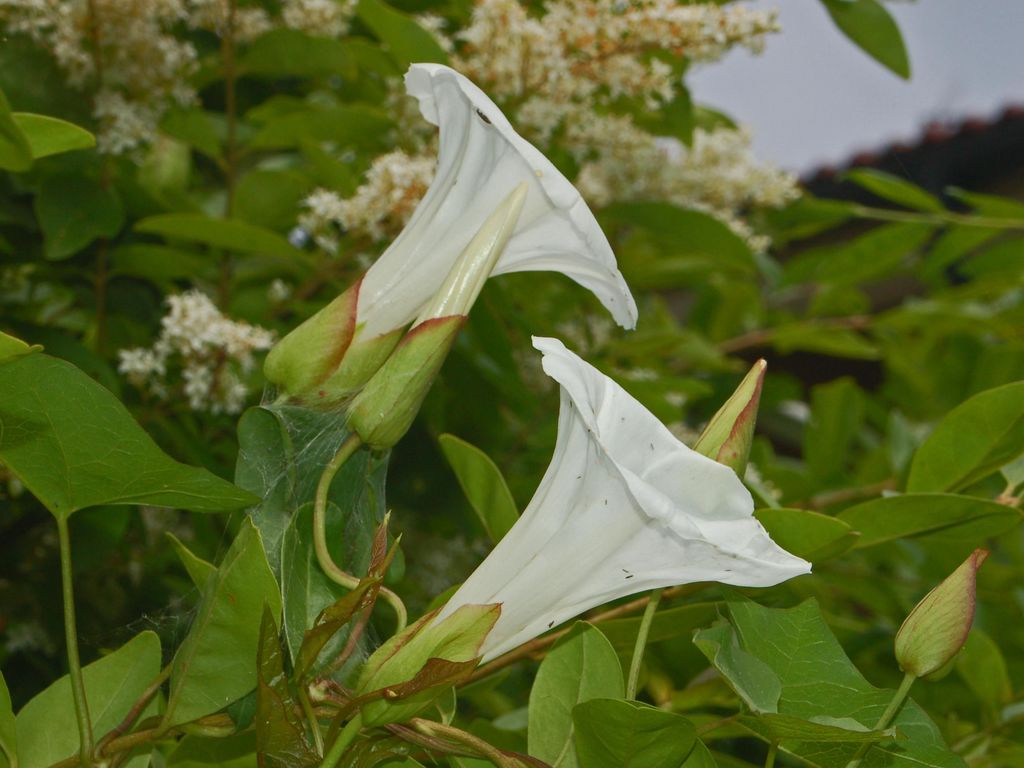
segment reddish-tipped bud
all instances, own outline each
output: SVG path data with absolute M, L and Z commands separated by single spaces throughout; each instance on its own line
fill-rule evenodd
M 742 478 L 749 457 L 767 363 L 763 359 L 757 361 L 732 395 L 710 421 L 694 446 L 694 450 L 731 468 Z
M 986 550 L 976 549 L 961 566 L 925 596 L 906 618 L 895 639 L 895 655 L 902 670 L 919 678 L 934 674 L 945 668 L 961 649 L 966 641 L 972 625 L 976 606 L 976 573 L 989 554 Z

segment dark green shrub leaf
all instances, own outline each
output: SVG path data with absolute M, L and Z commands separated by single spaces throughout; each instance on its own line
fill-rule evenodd
M 194 554 L 172 532 L 168 531 L 164 535 L 169 540 L 191 581 L 197 589 L 203 590 L 210 576 L 216 572 L 216 567 L 212 564 Z
M 811 416 L 804 433 L 803 454 L 809 469 L 819 481 L 837 477 L 849 460 L 851 449 L 864 421 L 866 407 L 864 394 L 852 379 L 844 378 L 813 387 L 811 394 Z
M 956 659 L 955 666 L 961 678 L 983 705 L 990 722 L 998 722 L 1003 707 L 1013 699 L 1013 690 L 1005 660 L 999 647 L 990 635 L 975 626 L 971 631 L 966 642 Z
M 932 212 L 942 212 L 946 209 L 937 198 L 915 185 L 896 176 L 871 168 L 857 168 L 844 173 L 844 177 L 861 187 L 886 200 L 916 210 Z
M 812 282 L 851 286 L 884 278 L 901 267 L 908 255 L 918 250 L 931 235 L 934 230 L 933 225 L 918 223 L 897 223 L 880 226 L 854 239 L 809 249 L 787 262 L 782 281 L 784 285 Z
M 249 76 L 280 77 L 312 77 L 330 75 L 338 75 L 346 79 L 354 79 L 357 74 L 355 61 L 346 43 L 339 39 L 311 36 L 297 29 L 273 29 L 262 35 L 249 45 L 239 61 L 240 74 Z
M 299 147 L 308 142 L 332 142 L 341 147 L 354 147 L 370 149 L 385 147 L 388 132 L 393 126 L 393 122 L 387 113 L 365 105 L 355 104 L 328 108 L 308 107 L 268 119 L 249 142 L 250 147 L 262 149 Z
M 859 548 L 873 546 L 901 538 L 926 535 L 945 541 L 975 542 L 1012 530 L 1021 520 L 1021 514 L 1010 507 L 978 498 L 945 494 L 920 493 L 885 497 L 861 503 L 843 511 L 837 517 L 862 534 L 855 545 Z
M 694 629 L 709 624 L 717 617 L 720 603 L 714 602 L 706 602 L 685 605 L 659 610 L 655 613 L 649 629 L 648 644 L 659 642 L 690 634 Z M 615 619 L 595 625 L 621 654 L 631 653 L 634 647 L 641 620 L 640 616 L 627 618 Z
M 137 424 L 122 404 L 106 389 L 70 364 L 43 354 L 31 354 L 0 364 L 0 459 L 55 516 L 65 518 L 81 508 L 106 504 L 146 504 L 209 512 L 233 510 L 256 503 L 256 498 L 203 469 L 184 465 L 168 457 Z
M 27 138 L 13 117 L 6 96 L 0 90 L 0 169 L 18 172 L 27 170 L 31 165 L 33 160 L 31 148 Z
M 218 122 L 219 117 L 198 109 L 183 110 L 179 109 L 168 112 L 161 121 L 160 128 L 165 134 L 182 142 L 213 159 L 219 161 L 223 159 L 222 143 L 224 138 L 222 129 Z
M 246 768 L 257 768 L 256 744 L 254 731 L 250 730 L 245 732 L 225 737 L 208 737 L 189 734 L 180 740 L 167 759 L 167 768 Z
M 146 631 L 138 635 L 117 650 L 83 668 L 84 682 L 94 733 L 106 734 L 120 723 L 140 696 L 154 681 L 161 669 L 161 652 L 159 639 L 155 633 Z M 17 717 L 17 734 L 20 766 L 47 766 L 76 754 L 79 749 L 79 735 L 69 677 L 64 676 L 36 696 L 22 708 Z M 153 700 L 142 714 L 143 719 L 156 713 L 158 704 Z
M 493 543 L 497 544 L 520 517 L 515 502 L 498 467 L 484 452 L 469 443 L 449 434 L 439 436 L 439 442 L 446 459 L 452 468 L 467 499 L 480 520 L 486 533 Z
M 575 744 L 580 764 L 589 768 L 681 768 L 694 745 L 696 738 L 694 727 L 688 720 L 680 715 L 637 702 L 618 699 L 597 698 L 579 704 L 573 710 L 573 721 L 575 728 Z
M 986 477 L 1024 452 L 1024 380 L 981 392 L 956 407 L 944 417 L 914 455 L 907 483 L 907 492 L 956 491 Z
M 815 562 L 835 557 L 857 544 L 858 534 L 848 523 L 834 517 L 809 510 L 782 508 L 764 508 L 755 511 L 755 515 L 777 544 L 793 554 L 810 561 Z
M 142 232 L 160 235 L 170 240 L 196 242 L 240 253 L 259 253 L 287 257 L 301 257 L 301 253 L 290 244 L 285 238 L 273 231 L 257 225 L 236 220 L 215 219 L 198 213 L 178 213 L 174 214 L 163 214 L 146 218 L 136 223 L 135 230 Z
M 44 180 L 34 201 L 36 215 L 44 235 L 44 255 L 51 260 L 65 259 L 76 254 L 98 238 L 111 238 L 120 231 L 124 223 L 124 213 L 121 201 L 115 190 L 87 177 L 78 175 L 60 175 L 48 177 Z
M 17 763 L 18 754 L 17 746 L 16 722 L 8 687 L 1 671 L 0 674 L 0 768 L 9 768 Z
M 740 645 L 733 626 L 721 624 L 697 632 L 694 637 L 694 643 L 729 683 L 740 697 L 753 712 L 762 714 L 778 712 L 778 698 L 781 694 L 781 682 L 773 670 L 756 657 L 746 652 Z
M 260 627 L 264 606 L 268 606 L 276 620 L 281 614 L 281 600 L 278 585 L 267 563 L 259 533 L 247 517 L 217 571 L 207 581 L 194 619 L 188 634 L 175 655 L 170 681 L 170 694 L 164 719 L 167 726 L 189 722 L 218 710 L 252 690 L 256 686 L 257 655 Z
M 430 62 L 446 64 L 448 60 L 447 54 L 430 33 L 418 25 L 414 19 L 406 14 L 391 7 L 380 0 L 359 0 L 356 10 L 358 18 L 368 26 L 399 65 L 403 69 L 413 62 Z
M 553 646 L 540 666 L 529 697 L 528 753 L 550 764 L 554 768 L 574 768 L 579 765 L 574 748 L 573 711 L 577 704 L 596 698 L 621 698 L 625 695 L 622 671 L 618 656 L 611 644 L 596 627 L 580 621 Z
M 742 716 L 739 720 L 740 724 L 768 742 L 790 739 L 802 741 L 827 742 L 849 742 L 853 743 L 876 742 L 894 735 L 893 730 L 873 731 L 866 728 L 858 722 L 850 718 L 818 718 L 811 720 L 776 713 L 759 716 Z
M 825 6 L 836 25 L 851 41 L 888 69 L 906 80 L 910 77 L 910 67 L 905 46 L 898 26 L 884 6 L 877 0 L 822 0 Z

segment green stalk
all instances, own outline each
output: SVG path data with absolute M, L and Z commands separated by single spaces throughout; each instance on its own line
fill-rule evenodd
M 898 689 L 884 712 L 872 730 L 881 730 L 889 727 L 901 707 L 905 701 L 913 684 L 917 678 L 910 673 L 906 673 Z M 845 768 L 859 768 L 861 761 L 872 744 L 866 742 L 860 747 Z
M 363 444 L 358 434 L 352 434 L 342 444 L 325 468 L 319 480 L 315 494 L 313 516 L 314 548 L 319 565 L 331 580 L 347 589 L 354 589 L 359 583 L 359 579 L 341 569 L 333 560 L 328 549 L 326 537 L 326 514 L 330 487 L 336 475 L 341 468 Z M 407 623 L 407 611 L 401 599 L 391 590 L 381 587 L 380 594 L 392 607 L 396 614 L 397 627 L 396 632 L 402 631 Z
M 361 714 L 357 714 L 353 719 L 348 722 L 339 734 L 321 763 L 319 768 L 333 768 L 337 765 L 347 749 L 356 738 L 362 726 Z
M 305 716 L 309 724 L 314 741 L 317 755 L 322 757 L 324 753 L 324 743 L 319 721 L 317 717 L 311 701 L 309 695 L 308 687 L 301 682 L 298 688 L 299 700 Z
M 764 768 L 774 768 L 776 758 L 778 750 L 779 744 L 776 740 L 770 743 L 769 749 L 764 766 Z
M 638 631 L 631 662 L 626 690 L 626 698 L 630 700 L 635 699 L 640 669 L 651 624 L 664 590 L 656 589 L 651 592 L 650 598 L 643 613 Z
M 64 621 L 69 673 L 80 739 L 80 763 L 84 766 L 91 766 L 94 743 L 92 725 L 89 713 L 79 654 L 72 579 L 72 568 L 68 522 L 66 517 L 57 517 L 61 571 Z

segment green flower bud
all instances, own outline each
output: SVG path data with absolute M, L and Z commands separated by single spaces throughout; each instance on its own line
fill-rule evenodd
M 976 606 L 976 573 L 989 554 L 986 550 L 976 549 L 959 568 L 926 595 L 906 618 L 895 639 L 895 654 L 902 671 L 919 678 L 937 673 L 949 664 L 965 643 L 972 625 Z
M 767 365 L 763 359 L 757 361 L 732 395 L 712 418 L 694 445 L 694 450 L 731 468 L 742 478 L 748 460 L 757 416 L 764 377 Z

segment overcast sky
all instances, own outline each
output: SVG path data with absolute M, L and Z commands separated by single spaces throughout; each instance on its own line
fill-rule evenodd
M 687 78 L 696 101 L 719 108 L 753 129 L 757 155 L 801 174 L 825 164 L 841 164 L 858 151 L 878 149 L 895 141 L 916 139 L 923 125 L 932 120 L 995 116 L 1005 106 L 1024 102 L 1024 0 L 926 0 L 887 2 L 905 37 L 912 70 L 910 82 L 898 78 L 854 46 L 836 29 L 820 3 L 813 0 L 753 0 L 746 5 L 756 8 L 778 8 L 783 32 L 769 38 L 765 52 L 758 56 L 735 50 L 722 61 L 704 66 Z

